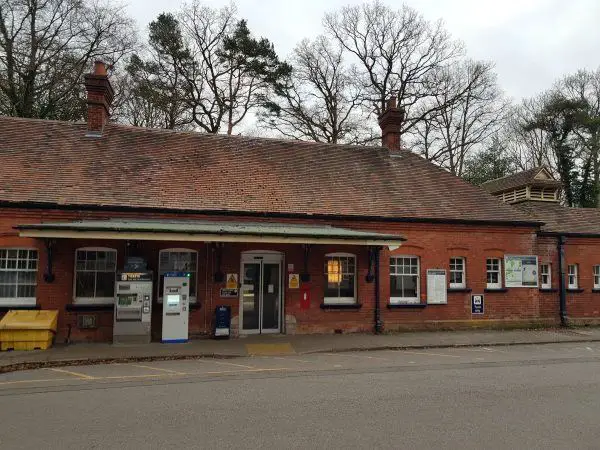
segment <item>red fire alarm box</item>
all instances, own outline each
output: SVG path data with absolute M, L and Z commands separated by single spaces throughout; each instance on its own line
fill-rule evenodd
M 310 285 L 307 283 L 302 283 L 301 288 L 301 292 L 300 306 L 302 310 L 304 310 L 309 309 L 310 303 Z

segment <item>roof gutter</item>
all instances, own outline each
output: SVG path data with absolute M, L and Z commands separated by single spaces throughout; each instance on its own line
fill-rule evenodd
M 419 223 L 442 224 L 473 225 L 507 226 L 540 227 L 545 223 L 538 220 L 515 221 L 511 220 L 484 220 L 440 218 L 404 217 L 393 217 L 361 215 L 320 214 L 246 211 L 222 210 L 202 210 L 167 208 L 136 207 L 101 205 L 72 205 L 38 202 L 14 202 L 0 201 L 0 207 L 32 209 L 53 209 L 69 211 L 94 211 L 111 212 L 170 213 L 198 215 L 233 216 L 240 216 L 262 218 L 314 219 L 321 220 L 350 221 L 373 221 L 397 223 Z
M 549 232 L 541 231 L 537 234 L 542 237 L 560 237 L 583 238 L 600 238 L 600 233 L 586 233 L 564 232 Z

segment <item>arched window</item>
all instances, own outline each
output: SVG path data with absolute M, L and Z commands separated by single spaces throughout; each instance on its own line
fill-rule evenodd
M 356 303 L 356 259 L 355 255 L 346 253 L 331 253 L 325 255 L 325 264 L 324 268 L 325 278 L 324 304 L 351 304 Z
M 98 247 L 77 248 L 75 260 L 74 295 L 74 303 L 105 304 L 114 303 L 115 276 L 117 261 L 117 252 L 115 249 Z
M 190 298 L 190 303 L 196 302 L 197 296 L 197 268 L 198 252 L 194 250 L 182 248 L 172 248 L 168 249 L 164 249 L 159 252 L 159 273 L 158 294 L 159 302 L 162 302 L 164 274 L 167 272 L 191 272 L 189 292 Z

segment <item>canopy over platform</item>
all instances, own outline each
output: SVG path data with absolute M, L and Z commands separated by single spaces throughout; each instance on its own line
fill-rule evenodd
M 336 244 L 398 247 L 407 239 L 399 235 L 387 234 L 321 225 L 305 225 L 265 222 L 234 222 L 153 220 L 116 220 L 56 222 L 16 225 L 21 237 L 41 238 L 151 240 L 226 242 L 284 243 L 293 244 Z

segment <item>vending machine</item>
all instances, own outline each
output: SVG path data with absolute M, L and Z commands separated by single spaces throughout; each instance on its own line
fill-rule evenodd
M 164 274 L 163 305 L 162 343 L 179 343 L 188 341 L 189 298 L 189 291 L 191 274 L 188 272 L 168 272 Z
M 116 295 L 114 307 L 113 339 L 113 343 L 149 343 L 151 339 L 151 323 L 152 301 L 153 275 L 152 271 L 143 270 L 134 272 L 124 271 L 117 272 L 115 289 Z

